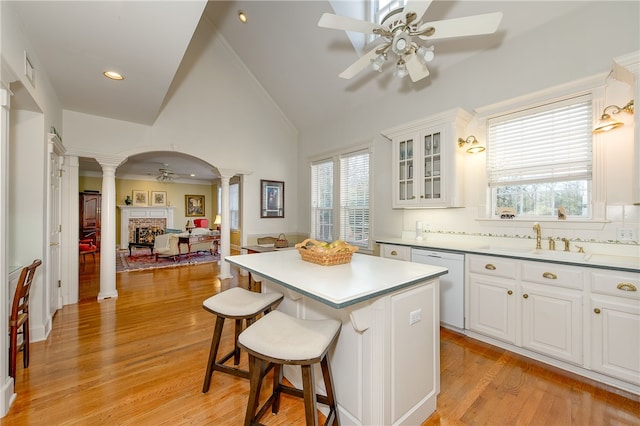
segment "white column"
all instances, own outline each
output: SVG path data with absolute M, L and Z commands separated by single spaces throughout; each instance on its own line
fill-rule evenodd
M 230 269 L 230 264 L 224 260 L 226 256 L 230 256 L 230 213 L 229 188 L 230 178 L 234 175 L 223 175 L 223 171 L 219 170 L 221 174 L 221 215 L 220 248 L 220 279 L 233 278 Z
M 115 267 L 116 246 L 115 242 L 116 230 L 115 226 L 116 220 L 116 203 L 115 168 L 121 163 L 115 164 L 107 164 L 99 161 L 103 170 L 102 183 L 101 222 L 100 270 L 100 290 L 98 296 L 98 300 L 110 298 L 116 298 L 118 295 L 116 287 L 116 265 Z

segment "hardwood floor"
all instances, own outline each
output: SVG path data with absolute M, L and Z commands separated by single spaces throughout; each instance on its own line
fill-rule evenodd
M 217 264 L 210 264 L 117 274 L 118 298 L 97 302 L 99 260 L 87 262 L 81 280 L 81 302 L 76 305 L 66 306 L 56 314 L 51 335 L 47 341 L 32 343 L 30 367 L 23 369 L 19 358 L 16 382 L 17 398 L 7 416 L 0 420 L 0 425 L 233 425 L 242 424 L 248 390 L 248 380 L 214 372 L 211 390 L 203 395 L 201 389 L 213 326 L 213 316 L 201 308 L 202 301 L 210 295 L 233 286 L 247 287 L 247 278 L 235 275 L 232 279 L 219 281 Z M 442 330 L 442 382 L 437 411 L 423 425 L 640 425 L 640 400 L 637 396 L 617 394 L 586 380 L 449 331 Z M 268 425 L 297 425 L 304 416 L 301 400 L 283 394 L 282 410 L 276 417 L 268 414 L 261 420 Z M 231 327 L 225 327 L 222 350 L 231 347 Z

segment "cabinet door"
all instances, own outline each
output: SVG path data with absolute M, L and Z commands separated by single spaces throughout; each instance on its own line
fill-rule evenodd
M 394 194 L 394 206 L 408 206 L 416 204 L 416 198 L 418 181 L 416 179 L 416 168 L 417 168 L 415 152 L 416 145 L 414 135 L 399 138 L 394 144 L 395 149 L 394 156 L 396 166 L 396 170 Z
M 582 330 L 583 296 L 579 291 L 565 291 L 556 287 L 544 286 L 522 283 L 522 346 L 540 353 L 577 364 L 582 364 Z
M 469 329 L 510 343 L 515 343 L 516 334 L 515 313 L 516 302 L 515 287 L 515 282 L 497 280 L 491 276 L 471 275 L 469 280 L 470 286 Z
M 591 348 L 592 370 L 635 384 L 640 386 L 640 334 L 640 307 L 636 301 L 618 301 L 597 297 L 592 297 L 591 306 Z
M 424 133 L 421 137 L 420 156 L 422 169 L 420 191 L 420 198 L 419 202 L 428 204 L 439 202 L 442 198 L 442 164 L 442 132 L 438 130 Z
M 101 197 L 100 195 L 83 195 L 81 200 L 82 204 L 82 225 L 83 229 L 92 228 L 100 228 L 100 219 Z

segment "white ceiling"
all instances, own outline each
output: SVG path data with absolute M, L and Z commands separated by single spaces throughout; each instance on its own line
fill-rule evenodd
M 316 24 L 323 12 L 335 13 L 328 1 L 195 1 L 111 1 L 18 1 L 13 4 L 26 28 L 35 51 L 64 109 L 149 125 L 153 124 L 162 108 L 165 97 L 203 12 L 213 23 L 241 59 L 294 125 L 300 129 L 391 95 L 428 90 L 430 81 L 450 67 L 485 49 L 498 49 L 505 40 L 527 33 L 584 5 L 585 1 L 433 1 L 424 18 L 431 21 L 502 11 L 504 16 L 497 34 L 444 40 L 435 43 L 435 58 L 430 64 L 431 76 L 412 85 L 408 78 L 400 80 L 392 76 L 390 69 L 380 74 L 366 70 L 351 80 L 343 80 L 337 76 L 359 57 L 344 31 L 319 28 Z M 118 169 L 118 176 L 155 174 L 163 163 L 180 175 L 193 170 L 205 179 L 214 179 L 215 173 L 206 163 L 172 153 L 157 153 L 132 157 Z M 121 82 L 109 81 L 100 74 L 108 68 L 120 71 L 126 78 Z M 81 170 L 100 170 L 95 161 L 82 161 Z M 248 24 L 241 24 L 237 18 L 238 10 L 243 10 L 249 17 Z

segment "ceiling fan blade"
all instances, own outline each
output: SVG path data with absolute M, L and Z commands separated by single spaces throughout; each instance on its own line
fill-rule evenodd
M 405 15 L 410 12 L 414 12 L 416 14 L 416 18 L 412 21 L 415 23 L 419 23 L 428 8 L 432 2 L 431 0 L 408 0 L 403 10 L 403 18 L 407 16 Z
M 429 36 L 421 35 L 419 37 L 424 40 L 431 40 L 467 36 L 486 34 L 494 33 L 497 29 L 503 16 L 502 12 L 496 12 L 494 13 L 484 14 L 446 20 L 423 23 L 417 31 L 421 31 L 432 26 L 435 30 L 434 34 Z
M 319 27 L 334 29 L 364 33 L 369 34 L 373 34 L 375 29 L 384 29 L 381 25 L 348 17 L 328 13 L 324 13 L 321 17 L 318 23 Z
M 412 82 L 416 82 L 428 76 L 429 72 L 428 68 L 419 60 L 414 53 L 409 59 L 405 61 L 407 69 Z
M 339 73 L 339 77 L 346 79 L 350 79 L 371 64 L 371 61 L 379 55 L 376 52 L 379 47 L 374 48 L 362 56 L 340 74 Z

